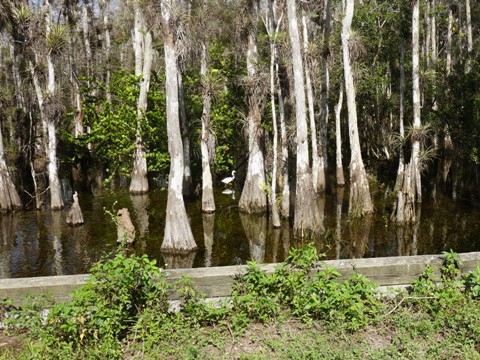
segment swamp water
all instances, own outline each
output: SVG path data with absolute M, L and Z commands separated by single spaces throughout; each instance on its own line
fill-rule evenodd
M 287 222 L 279 229 L 272 229 L 267 218 L 238 213 L 239 192 L 227 195 L 219 191 L 215 193 L 217 212 L 211 215 L 201 214 L 201 199 L 186 203 L 192 229 L 198 248 L 195 253 L 181 256 L 164 255 L 160 251 L 165 223 L 166 191 L 154 191 L 145 196 L 131 196 L 125 193 L 118 193 L 95 198 L 88 194 L 79 194 L 80 201 L 85 221 L 83 226 L 72 228 L 65 223 L 66 210 L 61 212 L 41 211 L 26 211 L 11 215 L 0 215 L 0 278 L 7 278 L 77 274 L 86 273 L 91 265 L 116 249 L 116 227 L 103 208 L 115 213 L 118 208 L 128 207 L 136 229 L 137 239 L 132 250 L 139 254 L 147 253 L 150 258 L 157 259 L 158 264 L 169 268 L 221 266 L 243 264 L 252 259 L 260 263 L 281 262 L 291 247 L 301 246 L 301 241 L 293 239 Z M 330 259 L 435 254 L 452 249 L 457 252 L 480 251 L 480 205 L 464 200 L 423 201 L 419 222 L 414 225 L 399 227 L 389 221 L 390 209 L 382 193 L 377 192 L 374 197 L 376 211 L 372 217 L 352 222 L 347 219 L 348 197 L 347 191 L 342 191 L 321 197 L 317 203 L 323 220 L 320 226 L 322 234 L 315 238 L 315 246 Z

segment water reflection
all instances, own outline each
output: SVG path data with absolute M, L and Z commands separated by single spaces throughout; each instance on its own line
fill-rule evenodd
M 136 222 L 136 228 L 138 229 L 139 239 L 143 240 L 145 236 L 149 229 L 149 217 L 147 209 L 148 209 L 150 204 L 150 200 L 148 194 L 144 194 L 140 195 L 131 195 L 130 199 L 132 203 L 135 218 Z
M 355 220 L 350 222 L 348 229 L 349 233 L 349 237 L 351 240 L 345 250 L 347 255 L 346 258 L 363 258 L 368 250 L 370 230 L 373 222 L 373 216 L 366 216 L 361 219 Z
M 263 263 L 265 258 L 265 250 L 267 234 L 267 217 L 265 216 L 252 215 L 244 213 L 240 213 L 240 218 L 247 238 L 249 243 L 250 253 L 251 260 L 253 260 L 258 263 Z
M 161 253 L 164 260 L 165 267 L 168 269 L 192 268 L 196 254 L 195 250 L 194 252 L 184 253 Z
M 215 213 L 208 214 L 203 212 L 202 216 L 203 228 L 204 235 L 205 253 L 205 267 L 210 267 L 212 262 L 212 252 L 214 241 L 214 233 L 215 217 Z
M 344 198 L 344 187 L 339 187 L 336 192 L 335 215 L 335 259 L 341 259 L 341 253 L 342 231 L 342 210 Z
M 53 267 L 55 275 L 64 275 L 62 253 L 63 252 L 61 239 L 62 235 L 62 228 L 61 230 L 62 222 L 62 215 L 60 211 L 55 211 L 51 213 L 52 221 L 51 227 L 52 235 L 53 260 Z
M 258 262 L 279 262 L 284 260 L 292 246 L 299 246 L 303 243 L 292 238 L 292 231 L 287 222 L 282 222 L 281 229 L 273 229 L 267 217 L 239 214 L 237 201 L 226 195 L 221 195 L 222 189 L 216 193 L 217 213 L 202 216 L 200 200 L 186 203 L 191 226 L 199 249 L 197 253 L 173 255 L 160 253 L 165 219 L 166 192 L 154 191 L 145 196 L 131 196 L 127 193 L 119 193 L 95 198 L 90 195 L 80 194 L 85 222 L 83 226 L 72 228 L 66 224 L 65 212 L 35 211 L 0 216 L 0 277 L 21 277 L 83 273 L 87 272 L 91 265 L 116 249 L 116 228 L 109 215 L 105 213 L 104 208 L 110 211 L 125 207 L 132 209 L 132 221 L 141 240 L 134 245 L 137 254 L 147 254 L 162 266 L 165 262 L 169 268 L 215 266 L 245 264 L 250 258 Z M 373 217 L 354 221 L 349 220 L 347 216 L 348 201 L 347 190 L 339 188 L 336 192 L 318 199 L 319 229 L 321 234 L 315 237 L 316 247 L 331 259 L 427 254 L 439 253 L 452 249 L 459 252 L 480 251 L 480 206 L 460 200 L 453 202 L 441 196 L 437 196 L 437 203 L 424 201 L 417 212 L 420 222 L 400 227 L 389 221 L 391 206 L 384 201 L 383 190 L 378 192 L 375 201 L 376 212 Z
M 17 231 L 18 223 L 18 217 L 13 215 L 2 215 L 0 218 L 0 253 L 3 256 L 0 256 L 0 278 L 10 278 L 11 276 L 10 263 L 12 250 L 14 246 L 15 240 L 15 235 Z

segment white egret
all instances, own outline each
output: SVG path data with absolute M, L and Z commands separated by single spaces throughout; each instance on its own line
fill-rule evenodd
M 233 172 L 232 170 L 232 175 L 231 177 L 227 177 L 221 180 L 221 182 L 225 184 L 226 185 L 227 185 L 234 181 L 235 177 L 235 171 L 236 173 L 235 169 Z

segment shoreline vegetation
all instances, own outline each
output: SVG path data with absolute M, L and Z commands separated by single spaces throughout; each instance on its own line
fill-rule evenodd
M 14 306 L 12 299 L 0 299 L 0 320 L 4 328 L 0 333 L 0 359 L 131 359 L 135 358 L 154 359 L 317 359 L 352 359 L 360 356 L 370 359 L 398 358 L 475 359 L 480 357 L 480 268 L 462 275 L 460 256 L 453 252 L 444 252 L 440 281 L 435 280 L 432 267 L 427 266 L 423 274 L 406 289 L 390 292 L 388 296 L 381 296 L 378 288 L 368 278 L 355 273 L 344 280 L 339 280 L 340 274 L 336 269 L 325 267 L 316 272 L 310 271 L 321 256 L 310 243 L 301 249 L 293 249 L 285 262 L 278 265 L 273 274 L 268 275 L 254 262 L 249 262 L 245 272 L 236 276 L 231 297 L 215 303 L 205 301 L 204 295 L 194 288 L 190 279 L 185 277 L 173 285 L 167 284 L 164 272 L 145 256 L 127 255 L 121 251 L 111 258 L 92 266 L 90 280 L 72 294 L 73 301 L 56 304 L 47 296 L 26 297 L 22 306 Z M 170 310 L 169 295 L 174 290 L 181 296 L 177 311 Z

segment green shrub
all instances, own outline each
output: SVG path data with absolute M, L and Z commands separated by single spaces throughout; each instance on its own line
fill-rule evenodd
M 58 339 L 76 344 L 99 340 L 114 341 L 122 339 L 127 333 L 128 329 L 134 325 L 139 314 L 146 308 L 154 304 L 157 310 L 167 311 L 168 307 L 167 298 L 168 287 L 161 272 L 155 265 L 155 261 L 149 261 L 146 255 L 139 257 L 134 255 L 127 257 L 122 254 L 117 254 L 113 259 L 99 263 L 92 267 L 91 274 L 86 285 L 78 289 L 73 293 L 71 302 L 56 305 L 52 309 L 48 318 L 47 337 L 54 341 Z
M 480 266 L 477 266 L 476 270 L 467 274 L 462 276 L 462 282 L 465 288 L 465 292 L 470 295 L 473 299 L 480 300 Z

